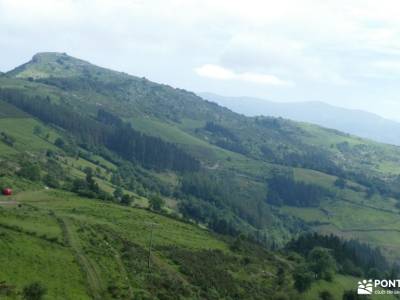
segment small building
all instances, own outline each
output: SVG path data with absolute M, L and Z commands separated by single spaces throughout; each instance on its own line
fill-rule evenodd
M 2 194 L 5 196 L 11 196 L 13 192 L 11 188 L 5 188 L 2 190 Z

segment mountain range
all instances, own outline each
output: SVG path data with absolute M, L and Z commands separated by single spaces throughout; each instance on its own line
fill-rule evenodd
M 257 116 L 261 115 L 285 118 L 301 122 L 306 122 L 338 130 L 355 135 L 380 142 L 389 144 L 400 145 L 400 123 L 392 120 L 386 119 L 376 114 L 360 110 L 348 109 L 338 107 L 322 102 L 315 101 L 303 102 L 276 102 L 263 99 L 248 97 L 225 97 L 210 93 L 199 93 L 199 95 L 205 99 L 215 102 L 236 112 L 249 116 Z

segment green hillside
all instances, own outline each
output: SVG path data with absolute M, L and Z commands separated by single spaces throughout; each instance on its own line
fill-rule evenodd
M 22 287 L 34 279 L 44 284 L 48 290 L 46 299 L 178 299 L 237 299 L 269 299 L 282 294 L 303 298 L 291 287 L 292 281 L 289 275 L 298 262 L 246 243 L 239 244 L 234 240 L 214 235 L 203 229 L 137 208 L 127 208 L 112 204 L 77 197 L 72 194 L 56 190 L 48 191 L 39 190 L 34 192 L 21 192 L 13 200 L 16 204 L 1 205 L 0 242 L 1 286 L 10 286 L 11 291 L 5 299 L 18 299 L 18 294 Z M 304 299 L 310 299 L 309 295 L 320 290 L 329 290 L 338 299 L 342 292 L 355 286 L 357 278 L 338 276 L 334 286 L 328 283 L 320 283 L 304 295 Z M 280 267 L 286 270 L 284 280 L 286 287 L 277 285 L 276 275 Z M 152 249 L 149 268 L 148 251 L 152 232 Z
M 260 287 L 266 285 L 258 298 L 274 292 L 269 281 L 254 273 L 255 269 L 262 273 L 263 268 L 275 273 L 278 264 L 286 263 L 265 252 L 266 262 L 261 256 L 242 269 L 241 254 L 230 251 L 228 243 L 202 229 L 139 209 L 133 209 L 81 198 L 59 191 L 20 192 L 15 199 L 20 204 L 1 207 L 1 233 L 4 238 L 0 246 L 3 254 L 0 259 L 2 267 L 0 274 L 2 280 L 19 287 L 35 279 L 46 284 L 49 290 L 48 299 L 88 299 L 92 297 L 96 299 L 128 299 L 134 294 L 137 298 L 148 299 L 155 297 L 174 299 L 174 293 L 188 297 L 197 297 L 206 292 L 196 280 L 202 280 L 203 288 L 215 288 L 215 300 L 225 293 L 239 293 L 239 290 L 233 291 L 224 290 L 224 285 L 235 285 L 235 289 L 239 288 L 239 281 L 243 286 L 243 292 L 248 289 L 247 284 Z M 204 259 L 203 255 L 210 255 L 212 259 L 221 260 L 222 264 L 226 258 L 230 265 L 215 266 L 216 270 L 195 270 L 205 272 L 210 272 L 210 276 L 221 275 L 218 280 L 227 282 L 213 282 L 212 278 L 203 278 L 191 277 L 192 269 L 200 266 L 183 265 L 189 253 L 192 259 Z M 148 269 L 148 249 L 152 227 L 153 229 L 153 250 Z M 246 268 L 252 269 L 252 274 L 244 272 Z M 225 273 L 229 270 L 239 274 Z M 257 278 L 261 282 L 255 282 L 252 278 Z M 33 256 L 41 259 L 32 261 Z M 29 265 L 29 272 L 24 271 Z
M 34 56 L 31 61 L 0 77 L 0 187 L 12 187 L 16 195 L 11 198 L 0 197 L 1 252 L 7 252 L 0 261 L 0 294 L 8 292 L 8 299 L 19 299 L 23 287 L 36 279 L 47 287 L 47 299 L 311 299 L 326 289 L 339 300 L 344 290 L 355 289 L 358 278 L 393 275 L 398 269 L 400 242 L 398 231 L 400 207 L 400 148 L 377 143 L 313 125 L 266 117 L 248 118 L 204 100 L 190 92 L 98 67 L 64 54 L 42 53 Z M 329 266 L 329 272 L 311 277 L 313 266 L 312 249 L 326 248 L 335 263 Z M 311 232 L 320 233 L 306 242 L 305 250 L 287 248 L 287 243 Z M 148 269 L 148 247 L 153 229 L 153 252 Z M 344 243 L 341 251 L 334 248 L 335 235 Z M 309 282 L 304 290 L 296 284 L 301 280 Z M 24 266 L 30 266 L 30 272 L 24 272 Z M 295 277 L 304 271 L 304 279 Z

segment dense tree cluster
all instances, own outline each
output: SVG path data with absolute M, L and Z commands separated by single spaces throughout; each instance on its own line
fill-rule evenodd
M 182 199 L 179 203 L 179 210 L 185 218 L 194 220 L 194 221 L 207 224 L 209 228 L 218 233 L 226 235 L 237 235 L 241 229 L 237 221 L 233 218 L 231 213 L 228 208 L 218 208 L 212 204 L 193 197 L 186 199 Z
M 243 146 L 239 143 L 228 140 L 219 139 L 215 141 L 215 145 L 230 151 L 242 154 L 244 154 L 248 153 L 248 150 Z
M 184 194 L 191 195 L 204 200 L 217 206 L 222 206 L 223 200 L 227 198 L 229 194 L 229 189 L 220 178 L 215 177 L 210 174 L 200 173 L 189 173 L 182 177 L 182 185 L 181 189 Z
M 80 114 L 66 105 L 52 103 L 48 97 L 44 98 L 38 96 L 30 97 L 17 90 L 0 90 L 0 96 L 15 105 L 19 108 L 35 116 L 44 122 L 58 126 L 68 131 L 74 135 L 82 146 L 89 147 L 99 147 L 104 146 L 113 151 L 125 159 L 137 162 L 147 168 L 162 169 L 170 169 L 178 171 L 193 171 L 199 169 L 199 162 L 188 154 L 173 144 L 164 141 L 158 138 L 145 135 L 135 130 L 128 124 L 123 122 L 115 116 L 103 110 L 99 111 L 98 120 Z
M 138 195 L 143 196 L 148 196 L 150 193 L 155 194 L 160 194 L 164 196 L 172 196 L 172 187 L 159 179 L 146 170 L 140 167 L 128 162 L 120 163 L 117 170 L 112 171 L 111 181 L 114 185 L 123 187 L 128 190 L 135 191 Z
M 205 130 L 217 135 L 221 136 L 234 142 L 239 142 L 239 140 L 237 136 L 230 130 L 221 125 L 218 124 L 214 122 L 207 122 L 205 126 L 204 127 Z
M 41 178 L 41 170 L 39 164 L 26 161 L 25 161 L 21 163 L 21 166 L 17 174 L 22 177 L 32 181 L 39 181 Z
M 214 172 L 203 171 L 194 173 L 185 173 L 181 181 L 181 187 L 176 196 L 182 199 L 181 211 L 188 217 L 210 225 L 210 227 L 221 233 L 232 234 L 237 232 L 237 227 L 243 227 L 242 222 L 250 224 L 256 230 L 264 229 L 270 225 L 272 218 L 270 208 L 265 202 L 265 192 L 257 187 L 250 187 L 244 195 L 240 185 L 243 180 L 229 172 L 221 172 L 217 174 Z M 243 197 L 251 197 L 254 201 L 243 201 Z M 185 200 L 190 199 L 190 201 Z
M 345 241 L 334 235 L 322 235 L 315 233 L 302 235 L 298 238 L 288 243 L 287 249 L 297 252 L 307 257 L 315 247 L 321 247 L 330 249 L 332 254 L 339 266 L 339 272 L 355 276 L 367 276 L 378 277 L 386 270 L 390 269 L 387 261 L 378 248 L 374 248 L 355 240 Z
M 308 254 L 305 258 L 304 262 L 298 264 L 292 274 L 294 281 L 294 286 L 299 292 L 303 292 L 310 288 L 311 284 L 316 280 L 321 280 L 332 281 L 334 274 L 336 270 L 336 262 L 332 255 L 331 250 L 326 248 L 320 247 L 314 247 Z
M 207 122 L 203 129 L 208 132 L 212 133 L 213 137 L 213 143 L 222 148 L 235 152 L 239 153 L 244 154 L 248 153 L 248 150 L 242 145 L 240 140 L 238 136 L 229 129 L 221 125 L 214 122 Z
M 277 162 L 286 165 L 296 167 L 301 167 L 321 171 L 334 175 L 338 176 L 342 176 L 344 172 L 341 167 L 337 166 L 330 158 L 328 153 L 322 150 L 309 147 L 305 145 L 301 145 L 301 148 L 305 150 L 304 152 L 295 152 L 285 153 L 282 158 L 277 160 Z
M 283 175 L 277 175 L 268 180 L 268 189 L 267 202 L 274 205 L 285 205 L 303 207 L 309 207 L 318 206 L 322 198 L 331 196 L 331 192 L 319 186 L 302 182 L 295 181 L 292 177 Z
M 75 179 L 72 184 L 72 191 L 78 194 L 79 195 L 90 198 L 94 198 L 106 200 L 113 200 L 113 197 L 109 194 L 101 189 L 93 177 L 93 171 L 91 168 L 87 168 L 84 170 L 86 174 L 86 178 L 84 179 Z

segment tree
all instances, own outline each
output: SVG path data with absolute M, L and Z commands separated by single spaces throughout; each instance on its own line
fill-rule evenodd
M 149 208 L 152 210 L 157 211 L 161 211 L 163 207 L 165 204 L 165 202 L 160 196 L 156 195 L 155 196 L 151 196 L 149 199 Z
M 323 290 L 325 291 L 321 291 L 319 294 L 319 298 L 322 300 L 333 300 L 334 298 L 332 294 L 327 290 Z
M 316 247 L 320 247 L 329 249 L 329 253 L 333 256 L 342 273 L 358 277 L 363 277 L 362 274 L 367 274 L 373 268 L 377 269 L 381 274 L 375 278 L 388 278 L 381 273 L 390 269 L 390 265 L 379 249 L 360 242 L 356 240 L 343 240 L 336 236 L 332 235 L 322 235 L 315 233 L 308 233 L 300 236 L 296 239 L 290 241 L 286 247 L 289 250 L 294 251 L 308 258 L 310 252 Z M 400 269 L 399 267 L 395 265 L 395 269 Z
M 24 163 L 18 173 L 18 175 L 32 181 L 39 181 L 41 177 L 40 174 L 40 169 L 38 165 L 37 164 L 29 163 Z
M 380 274 L 379 270 L 376 269 L 376 268 L 372 268 L 368 270 L 367 275 L 368 278 L 379 278 L 380 276 Z
M 65 145 L 65 143 L 63 139 L 59 138 L 58 137 L 55 141 L 55 146 L 56 146 L 62 149 Z
M 46 293 L 47 292 L 46 288 L 40 283 L 38 282 L 34 282 L 28 285 L 23 288 L 23 298 L 27 300 L 41 300 Z
M 0 139 L 6 144 L 11 147 L 13 147 L 15 142 L 15 138 L 14 138 L 8 134 L 7 134 L 4 132 L 0 132 Z
M 334 183 L 335 186 L 341 189 L 344 189 L 346 186 L 346 180 L 340 177 L 336 179 Z
M 279 266 L 276 274 L 276 278 L 277 284 L 278 286 L 282 286 L 284 284 L 285 280 L 285 269 L 281 266 Z
M 88 186 L 89 190 L 93 191 L 93 192 L 97 193 L 101 190 L 100 189 L 98 185 L 93 178 L 93 171 L 90 167 L 86 167 L 84 171 L 86 174 L 86 182 Z
M 113 194 L 115 198 L 119 201 L 121 201 L 121 200 L 123 196 L 123 191 L 121 187 L 117 187 L 114 191 Z
M 330 252 L 330 250 L 325 248 L 320 247 L 316 247 L 309 252 L 308 259 L 310 264 L 310 268 L 314 273 L 316 278 L 319 279 L 332 280 L 333 273 L 336 269 L 336 263 Z
M 129 206 L 131 205 L 133 201 L 133 197 L 127 194 L 124 194 L 121 198 L 120 203 L 123 205 Z
M 51 174 L 47 174 L 44 178 L 43 180 L 46 185 L 52 188 L 58 188 L 60 187 L 60 183 L 58 181 L 55 177 L 50 175 Z
M 43 130 L 41 126 L 37 125 L 34 127 L 33 133 L 36 135 L 41 135 L 43 132 Z
M 306 207 L 314 207 L 319 205 L 321 199 L 325 197 L 331 197 L 332 193 L 328 190 L 324 188 L 314 184 L 310 184 L 302 182 L 294 181 L 293 175 L 287 176 L 280 175 L 276 175 L 268 180 L 268 187 L 267 202 L 274 205 L 281 205 L 283 204 L 291 206 Z
M 293 275 L 294 283 L 295 288 L 300 292 L 304 292 L 305 291 L 310 287 L 313 280 L 313 274 L 307 270 L 306 265 L 302 265 L 297 267 L 294 271 Z
M 231 245 L 231 250 L 239 252 L 239 251 L 243 250 L 245 243 L 246 238 L 244 234 L 239 234 L 234 240 Z

